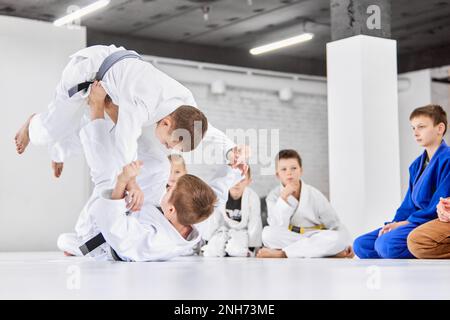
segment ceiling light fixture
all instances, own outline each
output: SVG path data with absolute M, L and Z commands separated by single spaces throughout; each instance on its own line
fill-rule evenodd
M 254 48 L 250 50 L 251 55 L 256 55 L 268 52 L 297 44 L 311 40 L 314 36 L 312 33 L 303 33 L 303 34 L 282 40 L 271 43 L 257 47 Z
M 67 15 L 54 21 L 53 25 L 58 26 L 62 26 L 80 18 L 100 9 L 106 7 L 110 2 L 110 0 L 101 0 L 93 3 L 89 5 Z

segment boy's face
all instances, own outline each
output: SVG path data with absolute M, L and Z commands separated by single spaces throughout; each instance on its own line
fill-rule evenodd
M 289 158 L 287 159 L 279 159 L 277 164 L 276 175 L 281 183 L 284 185 L 286 185 L 295 181 L 299 181 L 301 177 L 302 173 L 302 169 L 299 164 L 297 159 L 293 158 Z
M 441 123 L 435 126 L 434 125 L 433 121 L 430 117 L 424 116 L 419 116 L 414 118 L 410 121 L 415 139 L 418 144 L 423 147 L 426 147 L 434 144 L 439 143 L 442 138 L 445 128 L 445 124 Z
M 185 166 L 181 160 L 179 160 L 175 159 L 171 161 L 171 169 L 168 184 L 170 186 L 172 186 L 176 184 L 176 182 L 179 178 L 187 173 Z
M 251 183 L 251 179 L 246 173 L 245 179 L 242 180 L 231 188 L 230 191 L 235 193 L 238 194 L 242 194 L 247 186 Z
M 155 134 L 160 142 L 162 144 L 167 148 L 182 151 L 182 145 L 179 140 L 172 135 L 173 130 L 172 129 L 172 121 L 169 116 L 161 120 L 157 125 L 155 130 Z

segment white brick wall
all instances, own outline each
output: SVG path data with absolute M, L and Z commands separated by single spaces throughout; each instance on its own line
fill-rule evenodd
M 253 128 L 260 129 L 279 129 L 280 137 L 280 149 L 291 148 L 297 150 L 303 159 L 304 175 L 305 181 L 319 189 L 328 197 L 329 191 L 328 166 L 328 145 L 326 96 L 295 93 L 293 99 L 288 102 L 280 101 L 277 94 L 273 91 L 228 87 L 224 95 L 213 95 L 206 84 L 183 83 L 193 92 L 199 106 L 205 113 L 212 124 L 220 130 L 243 128 L 244 130 Z M 253 181 L 253 189 L 261 196 L 265 196 L 277 183 L 276 176 L 263 176 L 259 174 L 259 165 L 252 165 Z M 190 171 L 201 176 L 210 175 L 204 171 L 213 170 L 213 168 L 206 168 L 190 167 Z

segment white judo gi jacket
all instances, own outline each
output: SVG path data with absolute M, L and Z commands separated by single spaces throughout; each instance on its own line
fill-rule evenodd
M 140 212 L 127 215 L 125 200 L 110 200 L 112 190 L 108 189 L 102 192 L 98 199 L 94 201 L 89 209 L 98 230 L 104 237 L 106 241 L 124 261 L 147 261 L 166 260 L 178 256 L 190 255 L 194 253 L 194 249 L 201 241 L 200 233 L 194 225 L 189 237 L 185 240 L 162 213 L 152 204 L 145 204 Z M 238 170 L 225 166 L 209 184 L 217 195 L 219 205 L 226 201 L 228 189 L 244 178 Z
M 224 227 L 228 230 L 232 229 L 237 230 L 242 230 L 246 232 L 248 236 L 248 247 L 262 247 L 262 242 L 261 238 L 262 230 L 262 223 L 261 216 L 260 199 L 254 190 L 247 186 L 244 190 L 241 201 L 241 221 L 232 220 L 226 213 L 226 203 L 217 208 L 214 212 L 212 216 L 202 223 L 198 228 L 204 240 L 209 240 L 212 236 L 219 228 Z
M 176 110 L 181 105 L 197 106 L 192 94 L 188 89 L 149 63 L 138 59 L 123 59 L 115 64 L 105 75 L 101 83 L 105 90 L 119 109 L 118 121 L 114 133 L 116 150 L 115 155 L 119 168 L 137 158 L 138 139 L 141 135 L 143 128 L 155 123 Z M 112 45 L 108 46 L 97 45 L 85 48 L 70 56 L 70 60 L 63 72 L 61 80 L 57 86 L 54 98 L 50 104 L 47 111 L 36 115 L 32 118 L 29 129 L 31 143 L 39 145 L 49 145 L 52 161 L 63 162 L 69 156 L 79 151 L 79 145 L 76 141 L 78 133 L 82 126 L 79 121 L 87 110 L 87 97 L 90 92 L 79 92 L 69 99 L 68 90 L 76 84 L 94 79 L 95 75 L 104 59 L 114 52 L 125 48 Z M 208 123 L 208 130 L 203 139 L 204 142 L 213 143 L 220 148 L 223 155 L 235 145 L 226 135 Z M 154 132 L 146 132 L 145 134 L 154 134 Z
M 101 250 L 94 252 L 104 258 L 110 258 L 108 251 L 105 247 L 111 246 L 124 261 L 145 261 L 166 260 L 176 256 L 192 254 L 194 248 L 201 239 L 199 232 L 195 227 L 187 239 L 183 238 L 167 219 L 153 204 L 146 202 L 141 210 L 136 213 L 127 214 L 125 199 L 111 201 L 110 197 L 115 179 L 111 177 L 109 165 L 106 160 L 113 147 L 107 121 L 99 119 L 91 122 L 82 129 L 80 136 L 88 164 L 91 169 L 91 175 L 98 191 L 91 198 L 86 207 L 86 211 L 93 225 L 94 230 L 93 235 L 101 232 L 107 242 Z M 229 189 L 244 178 L 238 170 L 224 165 L 216 174 L 210 185 L 219 199 L 217 205 L 223 205 L 227 200 Z M 143 194 L 147 197 L 152 195 Z
M 320 191 L 301 180 L 302 185 L 300 197 L 299 201 L 292 195 L 288 197 L 288 203 L 281 198 L 281 191 L 283 187 L 281 184 L 272 190 L 268 195 L 266 199 L 268 214 L 268 225 L 275 227 L 283 227 L 287 229 L 290 225 L 307 228 L 323 225 L 327 230 L 334 230 L 340 227 L 341 223 L 334 209 L 324 195 Z

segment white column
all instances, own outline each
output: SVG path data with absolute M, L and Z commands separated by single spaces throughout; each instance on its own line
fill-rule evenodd
M 328 116 L 329 127 L 330 198 L 343 222 L 354 236 L 367 232 L 392 219 L 401 200 L 400 181 L 399 140 L 397 79 L 396 41 L 392 40 L 361 35 L 327 43 Z

